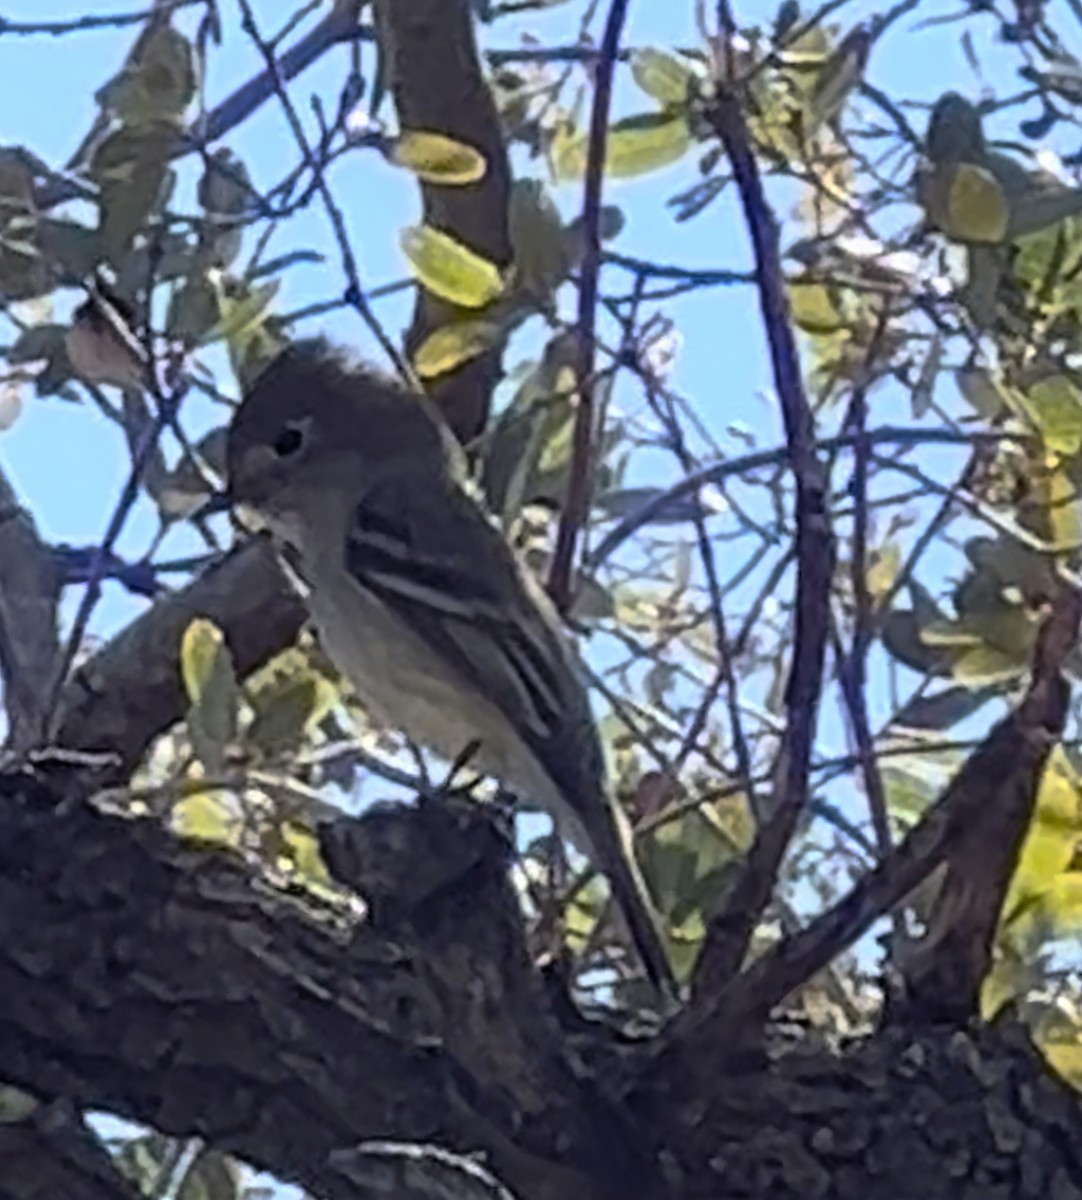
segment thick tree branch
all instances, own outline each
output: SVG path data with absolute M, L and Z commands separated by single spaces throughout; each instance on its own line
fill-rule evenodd
M 117 757 L 109 780 L 124 782 L 154 739 L 185 715 L 187 705 L 179 671 L 179 644 L 184 630 L 195 616 L 206 616 L 222 629 L 242 677 L 252 672 L 292 642 L 305 618 L 301 602 L 287 583 L 271 551 L 259 541 L 238 548 L 175 595 L 159 601 L 77 670 L 60 695 L 58 745 L 68 749 L 107 752 Z
M 38 1200 L 43 1196 L 62 1197 L 66 1200 L 144 1200 L 138 1189 L 120 1174 L 108 1152 L 86 1126 L 81 1116 L 65 1098 L 39 1105 L 22 1117 L 15 1120 L 8 1114 L 0 1124 L 0 1200 Z
M 61 581 L 50 548 L 40 540 L 32 515 L 22 506 L 6 476 L 0 471 L 0 667 L 4 683 L 4 699 L 8 720 L 7 748 L 17 753 L 39 743 L 43 731 L 48 703 L 59 661 L 58 609 Z
M 523 944 L 521 921 L 500 854 L 473 807 L 424 804 L 418 809 L 387 807 L 326 832 L 324 845 L 332 868 L 361 873 L 372 903 L 366 922 L 346 907 L 289 897 L 227 855 L 181 846 L 154 821 L 133 821 L 94 810 L 82 797 L 83 782 L 56 766 L 49 785 L 27 771 L 0 779 L 0 1054 L 6 1079 L 48 1101 L 66 1096 L 81 1108 L 106 1108 L 179 1136 L 193 1135 L 330 1197 L 354 1195 L 328 1156 L 380 1137 L 439 1144 L 463 1153 L 482 1151 L 495 1174 L 521 1196 L 591 1198 L 659 1194 L 650 1137 L 570 1059 Z
M 451 235 L 500 267 L 508 266 L 511 259 L 508 225 L 510 166 L 496 108 L 481 71 L 469 0 L 412 0 L 408 5 L 391 0 L 374 0 L 379 42 L 401 127 L 439 132 L 480 151 L 487 167 L 483 179 L 468 186 L 442 186 L 427 182 L 421 184 L 424 222 Z M 502 344 L 436 381 L 430 392 L 459 439 L 467 444 L 485 429 L 493 390 L 501 377 Z M 433 330 L 467 314 L 421 289 L 405 344 L 411 355 Z

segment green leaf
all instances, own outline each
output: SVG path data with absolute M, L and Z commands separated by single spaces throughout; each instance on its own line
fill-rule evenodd
M 820 284 L 794 284 L 789 287 L 790 308 L 793 322 L 802 330 L 813 335 L 823 335 L 837 332 L 845 328 L 846 322 L 831 290 Z
M 1011 200 L 1009 235 L 1012 239 L 1034 233 L 1082 213 L 1082 188 L 1049 187 L 1031 189 Z
M 686 63 L 676 56 L 667 52 L 648 47 L 631 53 L 630 63 L 632 76 L 640 88 L 665 108 L 673 109 L 688 104 L 699 77 Z
M 166 330 L 170 337 L 189 347 L 193 347 L 202 343 L 209 330 L 216 326 L 220 318 L 220 292 L 211 283 L 206 273 L 198 267 L 172 294 L 166 316 Z
M 265 283 L 252 286 L 234 281 L 225 282 L 212 275 L 211 283 L 217 287 L 220 318 L 199 340 L 204 345 L 223 340 L 230 342 L 241 340 L 255 327 L 261 324 L 265 314 L 281 285 L 280 279 L 272 279 Z
M 891 727 L 937 731 L 944 731 L 972 715 L 997 695 L 998 691 L 993 688 L 975 689 L 959 686 L 949 686 L 931 695 L 919 696 L 905 705 L 892 717 Z
M 128 127 L 163 120 L 177 121 L 195 94 L 196 78 L 191 45 L 185 37 L 169 25 L 161 24 L 141 45 L 136 56 L 126 64 L 119 74 L 98 92 L 97 101 Z
M 181 674 L 190 704 L 188 726 L 194 750 L 210 774 L 220 773 L 224 769 L 227 745 L 235 739 L 240 694 L 230 655 L 221 630 L 206 618 L 196 618 L 187 627 L 182 638 L 180 653 Z
M 199 256 L 203 267 L 225 267 L 235 260 L 243 244 L 244 219 L 257 197 L 244 162 L 224 146 L 210 155 L 197 192 L 199 202 L 207 216 L 199 231 Z
M 541 489 L 542 459 L 547 446 L 565 434 L 569 436 L 573 415 L 574 375 L 566 363 L 573 346 L 569 339 L 559 336 L 549 343 L 541 360 L 526 374 L 510 404 L 499 415 L 486 435 L 482 463 L 482 486 L 491 508 L 508 522 L 517 516 L 524 504 L 551 497 Z
M 201 462 L 197 462 L 186 452 L 175 468 L 168 472 L 157 489 L 154 498 L 164 519 L 174 519 L 186 517 L 201 506 L 214 487 L 206 472 L 208 468 L 220 477 L 224 475 L 225 444 L 227 432 L 224 426 L 210 430 L 192 447 Z
M 1026 407 L 1049 449 L 1066 457 L 1074 457 L 1082 448 L 1082 396 L 1073 382 L 1066 375 L 1053 375 L 1030 387 L 1025 397 Z
M 428 335 L 414 353 L 413 363 L 420 379 L 432 379 L 447 374 L 491 349 L 498 344 L 505 328 L 498 322 L 475 319 L 468 319 L 447 324 L 436 329 Z
M 125 1177 L 133 1182 L 142 1195 L 150 1196 L 160 1193 L 162 1178 L 169 1178 L 169 1164 L 174 1162 L 179 1145 L 176 1140 L 155 1133 L 125 1140 L 116 1153 L 116 1164 Z M 176 1200 L 240 1200 L 243 1177 L 235 1162 L 220 1151 L 205 1149 L 193 1157 L 175 1193 Z
M 548 303 L 556 289 L 568 278 L 574 263 L 563 223 L 555 204 L 540 180 L 522 179 L 515 182 L 511 192 L 509 208 L 509 230 L 518 282 L 522 289 L 543 303 Z
M 63 352 L 64 340 L 69 326 L 52 323 L 45 323 L 27 328 L 20 333 L 7 353 L 8 363 L 17 364 L 51 359 L 56 355 Z
M 830 55 L 817 76 L 806 105 L 805 136 L 809 135 L 821 126 L 835 119 L 841 112 L 850 95 L 863 76 L 871 46 L 871 35 L 867 28 L 861 26 L 851 31 Z
M 923 625 L 913 610 L 893 610 L 887 613 L 883 621 L 881 634 L 884 645 L 890 654 L 906 665 L 923 674 L 942 676 L 949 675 L 957 650 L 953 647 L 946 648 L 928 643 L 923 635 L 927 626 Z
M 665 110 L 631 116 L 615 123 L 608 132 L 604 173 L 611 178 L 629 178 L 652 172 L 668 166 L 682 158 L 692 146 L 693 141 L 686 115 L 680 111 Z M 589 141 L 585 136 L 567 131 L 554 140 L 552 151 L 553 169 L 558 179 L 566 180 L 580 178 L 585 174 Z
M 25 1121 L 40 1107 L 40 1101 L 30 1093 L 11 1085 L 0 1086 L 0 1126 L 15 1124 L 19 1124 Z
M 18 151 L 13 149 L 0 149 L 0 299 L 23 300 L 42 295 L 51 289 L 52 281 L 49 265 L 40 254 L 35 241 L 37 212 L 34 196 L 34 176 Z
M 1046 897 L 1058 879 L 1062 879 L 1075 859 L 1082 829 L 1079 799 L 1079 781 L 1062 748 L 1056 746 L 1050 757 L 1041 780 L 1034 811 L 1003 909 L 1003 925 L 1009 925 L 1028 909 L 1033 914 L 1033 905 Z M 1059 932 L 1064 933 L 1079 920 L 1077 883 L 1073 879 L 1055 900 L 1062 903 L 1058 916 L 1064 925 Z M 1052 916 L 1057 904 L 1045 906 L 1045 915 Z
M 504 291 L 503 275 L 497 265 L 477 254 L 453 237 L 426 225 L 408 227 L 400 233 L 400 245 L 420 283 L 432 293 L 463 308 L 480 309 L 496 300 Z
M 1011 406 L 1006 389 L 985 370 L 977 368 L 956 371 L 955 378 L 962 395 L 980 416 L 990 421 L 998 417 L 1003 411 Z
M 234 797 L 223 791 L 201 791 L 184 797 L 171 807 L 169 815 L 169 827 L 177 837 L 216 846 L 234 847 L 240 844 L 244 829 L 243 816 Z
M 396 164 L 409 170 L 422 180 L 446 186 L 460 186 L 474 183 L 482 179 L 486 172 L 485 158 L 478 150 L 443 134 L 430 131 L 406 130 L 394 142 L 391 149 L 391 157 Z
M 911 409 L 914 419 L 920 420 L 930 411 L 934 398 L 934 391 L 942 363 L 944 346 L 942 335 L 936 331 L 931 341 L 911 396 Z
M 953 677 L 969 687 L 979 688 L 985 685 L 1008 681 L 1018 676 L 1026 664 L 1014 655 L 990 645 L 977 645 L 960 653 L 955 659 L 952 670 Z
M 266 758 L 274 758 L 293 751 L 299 746 L 307 730 L 319 722 L 336 701 L 335 689 L 327 680 L 313 671 L 303 668 L 297 673 L 275 675 L 256 691 L 252 698 L 254 717 L 245 739 Z
M 55 279 L 58 284 L 70 286 L 82 286 L 100 260 L 101 254 L 100 238 L 97 231 L 76 222 L 43 217 L 37 224 L 37 243 L 42 255 L 55 270 Z
M 153 121 L 137 127 L 122 127 L 107 135 L 94 151 L 89 167 L 89 176 L 99 187 L 99 226 L 105 255 L 110 262 L 119 262 L 124 257 L 135 235 L 164 201 L 171 187 L 172 174 L 168 169 L 168 162 L 176 147 L 179 135 L 175 127 L 165 122 Z

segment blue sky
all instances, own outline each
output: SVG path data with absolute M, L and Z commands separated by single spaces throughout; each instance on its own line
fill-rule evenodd
M 129 468 L 123 436 L 91 406 L 29 396 L 15 427 L 0 435 L 0 459 L 49 540 L 78 544 L 99 542 Z M 742 453 L 748 444 L 727 430 L 736 422 L 764 447 L 779 444 L 781 433 L 755 294 L 747 285 L 701 291 L 657 306 L 674 319 L 683 341 L 672 379 L 725 453 Z M 25 145 L 49 163 L 63 164 L 82 139 L 94 115 L 93 92 L 119 68 L 134 33 L 129 29 L 72 33 L 62 38 L 0 35 L 0 142 Z M 694 268 L 747 268 L 750 256 L 740 215 L 727 197 L 686 225 L 673 222 L 664 201 L 697 179 L 697 154 L 658 175 L 608 185 L 605 200 L 622 205 L 628 222 L 614 247 L 626 254 Z M 915 17 L 900 20 L 871 56 L 868 78 L 893 96 L 928 102 L 950 86 L 975 96 L 981 87 L 960 44 L 967 27 L 985 64 L 985 81 L 1004 93 L 1014 89 L 1014 68 L 994 41 L 996 22 L 939 25 L 914 33 Z M 414 181 L 367 149 L 338 160 L 331 173 L 366 287 L 384 285 L 406 275 L 396 232 L 419 215 Z M 339 294 L 343 280 L 328 222 L 316 203 L 282 227 L 269 248 L 272 256 L 303 245 L 326 255 L 324 265 L 299 265 L 285 274 L 277 303 L 286 311 Z M 297 158 L 294 142 L 276 101 L 271 100 L 225 141 L 246 162 L 257 188 L 269 188 Z M 205 87 L 210 108 L 260 69 L 261 59 L 239 26 L 238 4 L 223 0 L 224 44 L 213 52 Z M 624 45 L 697 45 L 693 3 L 632 2 Z M 348 49 L 339 46 L 291 84 L 291 95 L 311 130 L 310 97 L 318 93 L 332 110 L 348 65 Z M 9 20 L 35 20 L 117 12 L 119 0 L 85 0 L 67 9 L 37 0 L 16 0 L 5 7 Z M 139 611 L 144 603 L 110 584 L 92 622 L 91 633 L 104 637 Z M 571 41 L 582 6 L 572 1 L 522 23 L 543 42 Z M 346 310 L 307 324 L 306 332 L 322 331 L 375 355 L 371 337 L 354 312 Z M 149 503 L 142 500 L 127 526 L 118 548 L 133 559 L 145 553 L 157 526 Z M 904 423 L 911 418 L 904 394 L 880 388 L 872 397 L 872 424 Z M 376 303 L 376 312 L 394 338 L 408 321 L 411 300 L 401 294 Z M 650 106 L 623 70 L 616 81 L 615 112 L 619 116 Z M 829 709 L 821 729 L 820 754 L 845 753 L 845 730 Z M 184 411 L 188 430 L 223 421 L 223 413 L 196 396 Z M 276 0 L 259 0 L 254 6 L 263 33 L 275 32 L 286 9 Z M 504 22 L 481 33 L 487 47 L 517 47 L 520 29 Z M 924 464 L 942 479 L 952 478 L 961 454 L 939 449 Z M 674 463 L 654 454 L 638 470 L 653 483 L 677 476 Z M 852 0 L 836 18 L 845 29 L 881 7 L 866 0 Z M 538 338 L 528 332 L 514 343 L 506 359 L 509 370 L 538 350 Z M 194 539 L 182 528 L 170 535 L 158 557 L 189 553 Z M 182 168 L 176 207 L 194 203 L 195 167 Z M 770 26 L 773 4 L 740 7 L 738 19 Z M 578 183 L 557 188 L 557 201 L 570 217 L 581 203 Z M 889 712 L 881 668 L 872 695 L 873 720 Z M 922 19 L 955 12 L 952 0 L 929 0 L 919 12 Z M 617 401 L 634 407 L 642 401 L 626 383 L 617 389 Z M 723 578 L 738 566 L 721 547 L 718 551 Z M 62 320 L 72 297 L 59 297 L 55 313 Z M 66 601 L 69 613 L 79 598 L 74 588 Z M 188 14 L 181 14 L 180 27 L 191 30 Z M 623 286 L 631 277 L 613 274 Z
M 48 539 L 83 544 L 100 540 L 129 465 L 122 437 L 94 408 L 28 396 L 19 422 L 0 436 L 0 460 Z M 725 431 L 733 420 L 746 425 L 764 446 L 781 440 L 760 322 L 751 288 L 719 288 L 664 305 L 684 338 L 673 380 L 726 451 L 738 454 L 748 447 Z M 47 162 L 60 164 L 74 151 L 92 119 L 92 94 L 120 65 L 133 33 L 126 30 L 74 33 L 63 38 L 0 36 L 0 142 L 26 146 Z M 622 205 L 629 221 L 615 248 L 629 255 L 700 268 L 741 268 L 749 265 L 745 234 L 732 204 L 722 203 L 682 227 L 670 219 L 663 202 L 695 178 L 695 159 L 656 176 L 609 187 L 605 199 Z M 335 166 L 331 181 L 344 209 L 365 285 L 378 287 L 406 274 L 395 232 L 418 214 L 417 198 L 410 177 L 383 164 L 374 152 L 358 152 Z M 912 34 L 913 17 L 902 20 L 872 58 L 868 77 L 885 91 L 928 102 L 950 86 L 974 95 L 980 86 L 960 44 L 962 24 L 940 26 Z M 336 252 L 322 211 L 314 204 L 276 237 L 272 254 L 303 244 L 325 252 L 326 266 L 299 266 L 286 274 L 279 302 L 287 310 L 327 297 L 341 288 Z M 246 162 L 258 188 L 270 186 L 296 157 L 295 146 L 273 100 L 226 141 Z M 697 44 L 691 0 L 633 0 L 625 42 L 632 45 Z M 259 69 L 258 55 L 241 32 L 234 0 L 222 0 L 226 42 L 213 54 L 206 91 L 212 106 Z M 123 11 L 134 0 L 7 0 L 3 11 L 9 20 L 38 20 Z M 291 93 L 303 114 L 314 92 L 333 102 L 347 66 L 347 49 L 337 48 L 292 84 Z M 91 628 L 104 637 L 141 609 L 141 603 L 111 585 Z M 995 22 L 973 26 L 978 52 L 988 56 L 986 80 L 1005 93 L 1014 86 L 1013 74 L 1001 77 L 1005 53 L 991 45 Z M 571 2 L 527 23 L 542 38 L 566 41 L 582 6 Z M 370 350 L 372 342 L 356 315 L 346 311 L 310 327 Z M 134 557 L 143 553 L 155 528 L 148 504 L 142 504 L 129 524 L 120 548 Z M 873 399 L 873 422 L 904 423 L 910 416 L 904 396 L 880 392 Z M 410 302 L 400 297 L 378 302 L 377 312 L 393 335 L 406 325 Z M 264 31 L 272 31 L 287 8 L 278 0 L 258 0 L 254 5 Z M 618 113 L 646 106 L 623 73 L 617 88 Z M 825 722 L 821 750 L 844 751 L 843 729 L 835 719 Z M 738 20 L 770 23 L 774 6 L 738 4 Z M 860 1 L 843 7 L 839 18 L 845 27 L 880 7 Z M 489 45 L 515 46 L 514 27 L 502 25 L 484 34 Z M 943 15 L 963 6 L 961 0 L 937 0 L 922 7 L 921 16 Z M 557 199 L 571 214 L 579 203 L 578 186 L 564 185 Z M 936 470 L 945 479 L 958 456 L 942 452 Z M 528 337 L 514 347 L 508 367 L 535 347 Z M 208 407 L 192 415 L 196 424 L 222 418 Z M 179 552 L 191 542 L 181 534 L 162 550 Z M 186 171 L 181 181 L 190 199 L 194 177 Z M 886 694 L 880 687 L 873 699 L 881 711 Z
M 75 542 L 98 540 L 127 467 L 121 440 L 93 408 L 30 398 L 16 427 L 0 436 L 0 455 L 50 538 Z M 26 146 L 50 163 L 62 163 L 78 144 L 92 118 L 92 94 L 119 66 L 133 34 L 130 30 L 80 32 L 63 38 L 0 36 L 0 140 Z M 750 288 L 716 289 L 670 305 L 684 340 L 674 380 L 718 434 L 731 419 L 745 421 L 769 441 L 777 435 L 761 332 Z M 731 267 L 747 265 L 745 242 L 731 207 L 718 205 L 700 220 L 677 226 L 664 210 L 664 200 L 694 178 L 693 160 L 650 178 L 611 186 L 606 198 L 623 205 L 629 221 L 616 247 L 623 252 L 682 265 Z M 405 274 L 394 233 L 418 212 L 413 182 L 368 151 L 350 156 L 335 168 L 332 181 L 344 207 L 365 283 L 375 287 Z M 906 38 L 903 25 L 892 41 L 914 62 L 919 43 L 920 77 L 891 54 L 891 43 L 872 60 L 872 78 L 888 90 L 902 82 L 908 95 L 933 97 L 947 80 L 964 85 L 971 77 L 951 27 Z M 294 308 L 326 296 L 338 287 L 337 258 L 322 212 L 314 205 L 290 222 L 273 244 L 280 251 L 294 245 L 311 245 L 327 253 L 327 266 L 300 266 L 286 274 L 280 298 L 283 308 Z M 247 162 L 257 185 L 265 186 L 280 177 L 282 164 L 294 158 L 294 147 L 276 103 L 270 102 L 227 141 Z M 224 45 L 213 54 L 206 84 L 211 106 L 259 68 L 258 56 L 238 27 L 236 4 L 221 4 L 226 24 Z M 627 44 L 696 44 L 692 4 L 631 4 Z M 332 101 L 345 71 L 348 51 L 338 47 L 294 83 L 292 92 L 299 109 L 307 116 L 309 96 L 317 92 Z M 125 11 L 119 0 L 86 0 L 64 7 L 36 0 L 17 0 L 4 6 L 8 19 L 38 20 Z M 370 346 L 369 336 L 354 313 L 321 319 L 318 327 L 355 345 Z M 578 7 L 568 3 L 529 25 L 564 41 Z M 392 333 L 406 323 L 410 302 L 400 297 L 378 302 L 378 313 Z M 617 88 L 617 110 L 630 111 L 643 102 L 624 74 Z M 255 4 L 263 30 L 272 30 L 285 8 L 274 0 Z M 142 552 L 149 531 L 145 520 L 133 522 L 124 543 L 130 553 Z M 122 598 L 111 596 L 100 614 L 103 632 L 128 610 Z M 578 203 L 578 185 L 563 185 L 557 199 L 570 213 Z M 515 45 L 512 29 L 500 25 L 491 45 Z M 766 22 L 770 8 L 756 5 L 740 15 Z M 845 11 L 855 18 L 866 5 L 852 4 Z M 181 176 L 191 195 L 191 171 Z
M 99 542 L 129 468 L 122 435 L 91 406 L 29 396 L 15 426 L 0 435 L 0 459 L 48 539 L 80 545 Z M 736 421 L 765 447 L 782 440 L 756 299 L 750 286 L 707 290 L 658 306 L 675 320 L 683 341 L 671 383 L 688 399 L 724 453 L 742 453 L 748 445 L 727 431 Z M 0 35 L 0 142 L 24 145 L 50 163 L 62 164 L 81 141 L 93 117 L 93 92 L 119 68 L 134 33 L 129 29 L 72 33 L 62 38 Z M 746 268 L 750 262 L 742 221 L 728 198 L 683 226 L 673 221 L 664 202 L 696 179 L 697 155 L 646 179 L 611 183 L 605 200 L 622 205 L 628 222 L 614 248 L 630 255 L 690 267 Z M 915 17 L 901 19 L 873 53 L 867 77 L 895 97 L 928 102 L 950 86 L 976 96 L 981 86 L 961 47 L 961 32 L 969 28 L 985 65 L 985 82 L 1006 93 L 1015 88 L 1014 64 L 994 42 L 997 22 L 942 24 L 914 33 Z M 396 234 L 419 214 L 413 180 L 369 150 L 349 155 L 334 166 L 330 180 L 343 208 L 365 286 L 376 288 L 406 274 Z M 275 235 L 269 254 L 307 245 L 326 254 L 324 265 L 299 265 L 285 274 L 277 303 L 286 311 L 339 294 L 342 284 L 337 252 L 323 211 L 314 203 Z M 270 101 L 227 139 L 261 190 L 273 185 L 296 158 L 295 146 L 276 102 Z M 260 69 L 260 57 L 240 29 L 237 3 L 223 0 L 224 44 L 212 54 L 206 88 L 210 108 Z M 631 2 L 625 45 L 697 45 L 693 3 Z M 292 84 L 291 95 L 312 129 L 309 98 L 318 93 L 332 109 L 347 68 L 349 50 L 339 46 Z M 117 12 L 120 0 L 82 0 L 69 9 L 39 0 L 13 0 L 5 6 L 8 20 L 35 20 Z M 543 41 L 569 42 L 582 6 L 573 1 L 523 23 Z M 140 610 L 143 603 L 111 584 L 90 629 L 104 637 Z M 374 354 L 371 338 L 355 313 L 346 310 L 307 325 Z M 131 558 L 144 554 L 156 527 L 149 501 L 140 502 L 118 547 Z M 872 424 L 909 421 L 909 402 L 899 390 L 879 389 L 872 398 Z M 407 324 L 411 300 L 402 294 L 376 303 L 376 312 L 394 337 Z M 615 104 L 618 116 L 649 106 L 625 71 L 619 73 Z M 184 414 L 188 429 L 222 421 L 222 411 L 195 397 Z M 840 753 L 846 750 L 843 726 L 829 714 L 823 724 L 820 753 Z M 285 9 L 277 0 L 259 0 L 254 6 L 263 32 L 275 31 Z M 518 46 L 516 26 L 503 23 L 482 33 L 488 47 Z M 925 462 L 940 478 L 950 479 L 960 452 L 939 450 Z M 836 18 L 846 29 L 881 6 L 854 0 Z M 515 341 L 506 361 L 509 370 L 539 347 L 529 333 Z M 190 164 L 182 172 L 176 207 L 194 203 L 195 170 Z M 565 184 L 556 190 L 557 202 L 572 216 L 580 203 L 579 184 Z M 187 553 L 193 538 L 181 528 L 161 548 L 160 557 Z M 774 6 L 740 6 L 739 19 L 769 26 Z M 673 462 L 648 458 L 649 483 L 677 476 Z M 953 0 L 928 0 L 920 12 L 921 19 L 955 12 Z M 886 716 L 887 692 L 873 687 L 873 716 Z M 637 405 L 638 396 L 624 384 L 617 402 Z M 56 316 L 64 318 L 71 296 L 57 298 Z M 726 577 L 740 560 L 727 563 L 721 548 L 721 574 Z M 68 598 L 69 613 L 79 595 L 73 589 Z

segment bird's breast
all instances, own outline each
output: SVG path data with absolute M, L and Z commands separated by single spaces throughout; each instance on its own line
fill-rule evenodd
M 303 596 L 325 651 L 345 677 L 376 724 L 402 732 L 414 742 L 454 762 L 471 744 L 478 744 L 469 768 L 492 776 L 527 799 L 540 804 L 562 820 L 578 823 L 557 786 L 505 717 L 488 699 L 454 671 L 393 608 L 352 578 L 344 568 L 308 563 L 301 557 L 287 553 L 282 555 Z

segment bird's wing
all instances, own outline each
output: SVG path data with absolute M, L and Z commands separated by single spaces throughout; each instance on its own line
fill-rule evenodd
M 394 609 L 461 679 L 500 709 L 558 785 L 571 792 L 597 788 L 604 772 L 587 699 L 554 619 L 543 616 L 510 546 L 475 503 L 451 481 L 399 472 L 369 489 L 360 503 L 346 549 L 346 569 L 366 588 Z

